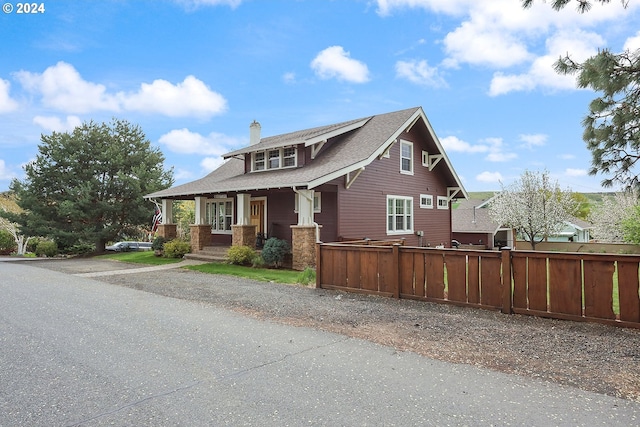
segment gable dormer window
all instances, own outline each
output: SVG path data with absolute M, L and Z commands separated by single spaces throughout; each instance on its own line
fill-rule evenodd
M 259 151 L 252 153 L 252 172 L 260 171 L 296 167 L 297 163 L 297 147 L 288 147 L 286 148 L 276 148 L 263 151 Z

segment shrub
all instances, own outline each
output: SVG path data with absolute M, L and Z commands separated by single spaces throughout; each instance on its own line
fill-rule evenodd
M 31 238 L 30 238 L 27 244 L 27 252 L 30 252 L 35 253 L 38 244 L 43 241 L 48 241 L 48 240 L 42 237 L 33 237 Z
M 310 284 L 315 283 L 316 279 L 316 274 L 315 270 L 309 267 L 307 267 L 300 275 L 298 278 L 298 283 L 303 284 L 301 285 L 307 286 Z
M 290 253 L 290 246 L 287 241 L 281 239 L 273 238 L 269 238 L 265 243 L 262 252 L 262 257 L 267 264 L 271 264 L 277 267 L 281 266 L 284 260 L 286 255 Z
M 72 255 L 82 255 L 94 252 L 95 248 L 93 244 L 83 243 L 78 243 L 67 248 L 65 252 L 66 253 Z
M 251 260 L 251 263 L 252 267 L 256 268 L 260 268 L 264 267 L 266 263 L 265 262 L 261 255 L 257 253 L 255 253 L 255 254 Z
M 35 252 L 38 257 L 44 256 L 49 257 L 55 257 L 58 253 L 58 245 L 55 243 L 57 242 L 44 240 L 39 242 L 36 248 Z
M 256 251 L 252 248 L 248 246 L 232 246 L 227 252 L 228 262 L 232 264 L 241 265 L 247 265 L 251 264 L 252 260 L 256 255 Z
M 0 230 L 0 255 L 8 255 L 15 251 L 17 247 L 15 240 L 12 235 L 8 231 L 4 230 Z
M 175 239 L 164 243 L 164 257 L 169 258 L 182 258 L 186 254 L 191 252 L 191 245 L 187 242 L 177 239 Z
M 167 240 L 165 237 L 161 236 L 157 236 L 153 241 L 151 246 L 152 250 L 157 251 L 162 251 Z

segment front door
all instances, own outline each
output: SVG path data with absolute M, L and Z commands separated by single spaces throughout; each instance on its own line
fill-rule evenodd
M 264 233 L 264 214 L 265 208 L 264 210 L 265 200 L 254 200 L 250 202 L 250 224 L 256 226 L 256 233 Z

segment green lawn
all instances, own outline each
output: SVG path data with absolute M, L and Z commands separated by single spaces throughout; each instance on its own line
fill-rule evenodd
M 156 257 L 153 251 L 143 251 L 139 252 L 128 252 L 107 254 L 98 256 L 97 258 L 111 259 L 126 262 L 153 265 L 162 265 L 180 262 L 182 259 L 172 258 Z
M 236 276 L 261 281 L 289 284 L 294 284 L 303 283 L 306 281 L 302 278 L 303 273 L 291 270 L 277 269 L 255 268 L 235 265 L 220 263 L 208 263 L 206 264 L 187 266 L 185 268 L 210 274 L 220 274 Z M 315 283 L 315 276 L 313 280 Z
M 222 274 L 229 275 L 262 281 L 289 284 L 306 284 L 315 283 L 315 276 L 314 272 L 303 272 L 281 269 L 256 268 L 220 263 L 208 263 L 206 264 L 186 266 L 183 268 L 210 274 Z M 153 251 L 146 251 L 142 252 L 135 252 L 117 253 L 101 255 L 96 258 L 110 259 L 125 262 L 153 265 L 161 265 L 180 262 L 181 259 L 158 257 L 154 256 Z

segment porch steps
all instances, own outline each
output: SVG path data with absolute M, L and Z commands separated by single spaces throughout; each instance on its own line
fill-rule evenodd
M 184 257 L 184 259 L 191 260 L 196 260 L 210 262 L 223 262 L 227 260 L 227 252 L 229 248 L 228 246 L 205 246 L 202 250 L 198 250 L 193 253 L 187 254 Z

